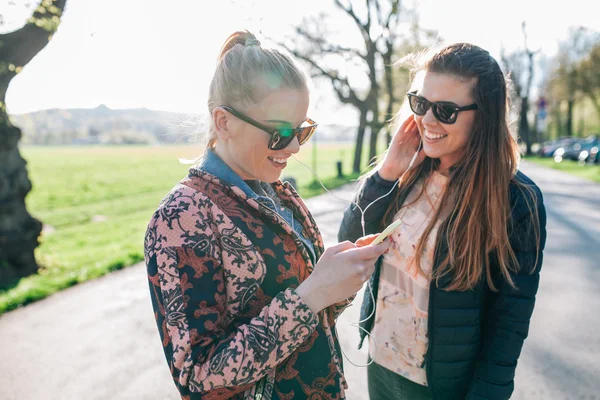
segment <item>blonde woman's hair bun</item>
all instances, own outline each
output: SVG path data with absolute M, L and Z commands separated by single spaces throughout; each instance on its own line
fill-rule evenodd
M 261 43 L 258 39 L 254 38 L 249 38 L 251 39 L 246 40 L 245 46 L 260 46 L 261 44 Z
M 237 45 L 246 46 L 250 46 L 255 45 L 260 46 L 260 41 L 256 37 L 256 36 L 247 30 L 243 30 L 241 31 L 237 31 L 231 34 L 226 40 L 222 47 L 219 55 L 218 60 L 222 60 L 229 51 L 233 49 Z

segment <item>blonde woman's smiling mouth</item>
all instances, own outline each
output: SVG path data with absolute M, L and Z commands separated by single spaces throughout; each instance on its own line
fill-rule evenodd
M 287 158 L 281 157 L 267 157 L 276 168 L 281 169 L 285 168 L 287 164 Z

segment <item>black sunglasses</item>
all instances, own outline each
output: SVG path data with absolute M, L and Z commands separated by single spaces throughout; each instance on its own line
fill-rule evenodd
M 419 116 L 424 116 L 431 106 L 434 115 L 439 122 L 446 124 L 452 124 L 456 122 L 459 111 L 476 110 L 478 109 L 477 103 L 461 107 L 454 103 L 442 101 L 440 102 L 430 102 L 425 98 L 416 94 L 416 91 L 407 93 L 410 107 L 413 113 Z
M 221 107 L 236 117 L 249 124 L 268 133 L 271 137 L 268 147 L 272 150 L 281 150 L 287 147 L 297 135 L 300 146 L 304 144 L 308 141 L 315 131 L 318 125 L 312 120 L 308 118 L 304 121 L 300 127 L 294 128 L 288 128 L 284 127 L 280 128 L 273 128 L 266 126 L 226 105 L 222 105 Z

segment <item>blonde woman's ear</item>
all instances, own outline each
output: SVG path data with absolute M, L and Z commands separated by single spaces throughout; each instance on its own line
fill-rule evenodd
M 220 139 L 225 141 L 229 139 L 231 135 L 229 123 L 230 122 L 229 115 L 224 109 L 220 107 L 216 107 L 213 111 L 212 116 L 215 132 Z

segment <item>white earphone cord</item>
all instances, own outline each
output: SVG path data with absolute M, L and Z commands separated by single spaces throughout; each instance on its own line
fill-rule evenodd
M 363 236 L 366 236 L 365 223 L 365 214 L 369 207 L 385 197 L 389 196 L 403 179 L 405 175 L 413 166 L 421 149 L 422 143 L 420 143 L 418 148 L 411 160 L 406 171 L 395 182 L 391 189 L 386 194 L 381 196 L 367 205 L 364 210 L 356 203 L 354 201 L 343 199 L 334 195 L 331 191 L 327 189 L 320 178 L 317 173 L 308 166 L 299 160 L 293 155 L 292 156 L 296 161 L 308 169 L 318 179 L 319 183 L 325 191 L 336 199 L 356 206 L 361 213 L 361 225 Z M 364 319 L 357 322 L 347 324 L 350 326 L 356 327 L 365 332 L 370 339 L 374 340 L 366 329 L 365 329 L 359 325 L 365 322 L 372 318 L 375 312 L 375 307 L 374 306 L 371 314 Z M 366 365 L 359 365 L 353 362 L 345 353 L 341 344 L 339 346 L 345 359 L 349 361 L 353 365 L 357 367 L 367 367 L 373 362 L 372 358 Z M 370 281 L 367 281 L 367 287 L 373 303 L 376 302 L 371 288 Z M 336 334 L 339 338 L 339 334 L 337 331 L 337 325 L 335 326 Z

